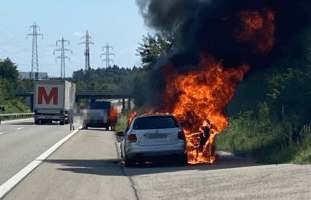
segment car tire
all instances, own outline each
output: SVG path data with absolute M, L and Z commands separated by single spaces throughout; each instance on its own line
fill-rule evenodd
M 35 124 L 39 124 L 39 120 L 35 120 Z
M 60 125 L 64 125 L 66 123 L 64 121 L 60 121 Z
M 109 131 L 109 126 L 106 126 L 106 130 Z
M 181 156 L 179 160 L 179 164 L 183 166 L 187 166 L 188 164 L 188 157 L 186 153 L 185 155 Z
M 125 159 L 125 166 L 128 167 L 133 167 L 135 165 L 135 161 L 131 159 L 128 158 L 125 152 L 126 161 Z

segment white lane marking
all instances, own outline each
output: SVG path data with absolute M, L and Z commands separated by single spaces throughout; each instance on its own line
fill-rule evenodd
M 17 128 L 17 130 L 20 130 L 25 128 L 23 127 L 19 127 L 21 128 Z
M 4 196 L 22 180 L 31 172 L 37 167 L 49 156 L 55 151 L 64 143 L 75 134 L 83 127 L 81 126 L 78 128 L 79 129 L 74 131 L 58 142 L 53 146 L 45 152 L 38 157 L 28 165 L 11 178 L 3 184 L 0 187 L 0 199 Z

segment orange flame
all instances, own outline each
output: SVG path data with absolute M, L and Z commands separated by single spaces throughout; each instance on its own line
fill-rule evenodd
M 201 61 L 198 67 L 190 66 L 190 72 L 186 75 L 177 75 L 173 82 L 175 93 L 180 93 L 178 100 L 175 104 L 173 113 L 184 129 L 187 142 L 188 162 L 193 164 L 198 163 L 212 163 L 215 161 L 214 150 L 214 144 L 215 136 L 222 131 L 225 130 L 228 125 L 228 118 L 222 113 L 228 103 L 232 100 L 235 92 L 235 88 L 243 79 L 245 73 L 250 70 L 250 66 L 246 65 L 246 64 L 234 69 L 224 70 L 221 61 L 217 61 L 211 56 L 207 54 L 201 54 Z M 169 94 L 172 88 L 168 87 L 165 93 Z M 166 76 L 170 76 L 170 74 L 165 74 Z M 165 107 L 171 106 L 170 104 Z

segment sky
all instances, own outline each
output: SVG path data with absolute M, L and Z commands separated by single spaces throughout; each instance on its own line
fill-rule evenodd
M 93 0 L 89 2 L 80 0 L 72 1 L 67 1 L 55 0 L 54 1 L 14 0 L 1 2 L 0 23 L 0 59 L 10 58 L 11 61 L 17 65 L 17 70 L 23 72 L 30 72 L 32 61 L 32 50 L 33 36 L 28 34 L 32 34 L 34 30 L 30 27 L 35 24 L 41 28 L 37 30 L 37 34 L 43 34 L 37 36 L 37 43 L 39 72 L 47 72 L 49 77 L 60 77 L 61 59 L 56 57 L 61 56 L 61 51 L 56 51 L 54 56 L 53 51 L 62 47 L 62 43 L 58 41 L 58 47 L 55 42 L 64 38 L 70 42 L 65 42 L 65 49 L 69 49 L 73 51 L 65 51 L 65 55 L 71 59 L 65 59 L 65 77 L 71 77 L 74 71 L 85 69 L 85 58 L 84 54 L 86 47 L 84 35 L 85 37 L 87 30 L 91 38 L 89 41 L 95 43 L 90 45 L 90 66 L 95 69 L 100 68 L 106 68 L 106 62 L 101 60 L 106 59 L 106 55 L 99 55 L 106 53 L 106 49 L 101 49 L 108 44 L 113 48 L 109 48 L 109 53 L 114 53 L 108 58 L 113 60 L 110 65 L 115 64 L 123 68 L 141 67 L 140 57 L 136 55 L 136 50 L 143 41 L 143 36 L 149 33 L 154 34 L 154 31 L 145 26 L 143 18 L 139 13 L 139 9 L 134 0 Z

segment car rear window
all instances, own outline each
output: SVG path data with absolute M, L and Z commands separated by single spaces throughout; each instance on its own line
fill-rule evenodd
M 148 117 L 138 118 L 134 121 L 133 128 L 134 129 L 138 130 L 145 129 L 158 129 L 171 128 L 180 127 L 174 117 L 170 116 L 164 116 L 166 117 L 160 116 L 151 116 L 153 117 Z

